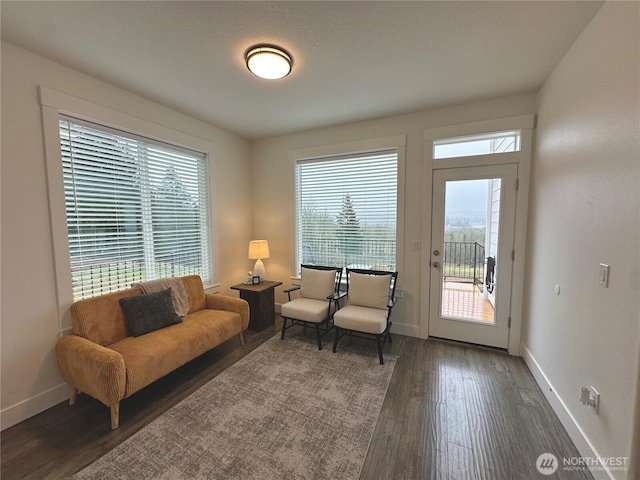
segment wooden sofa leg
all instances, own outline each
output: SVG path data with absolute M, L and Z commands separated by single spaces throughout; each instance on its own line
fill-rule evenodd
M 114 430 L 118 428 L 119 424 L 119 403 L 116 404 L 110 407 L 111 421 L 111 429 Z
M 77 388 L 70 386 L 69 403 L 69 405 L 74 405 L 76 401 L 78 392 Z
M 238 335 L 241 345 L 242 346 L 246 345 L 245 344 L 243 334 L 241 331 Z

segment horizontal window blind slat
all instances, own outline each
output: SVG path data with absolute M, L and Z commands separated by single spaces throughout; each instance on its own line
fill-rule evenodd
M 129 287 L 132 282 L 168 276 L 198 274 L 206 281 L 210 280 L 208 185 L 204 154 L 177 147 L 119 130 L 61 116 L 60 137 L 72 276 L 74 300 Z
M 361 267 L 395 269 L 397 198 L 397 154 L 396 150 L 363 154 L 300 160 L 295 165 L 296 223 L 296 238 L 298 263 L 311 263 L 341 266 L 357 265 Z
M 128 141 L 141 142 L 152 148 L 166 148 L 170 151 L 179 152 L 196 157 L 205 158 L 203 153 L 180 146 L 165 143 L 159 140 L 114 127 L 98 124 L 66 114 L 60 114 L 60 135 L 62 139 L 66 130 L 71 125 L 71 136 L 72 136 L 88 129 L 92 134 L 107 137 L 114 135 L 118 137 L 120 141 Z

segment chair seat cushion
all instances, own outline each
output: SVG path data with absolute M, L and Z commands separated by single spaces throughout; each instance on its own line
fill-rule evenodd
M 385 331 L 387 324 L 387 318 L 388 310 L 371 308 L 353 305 L 347 305 L 337 311 L 334 315 L 334 325 L 341 328 L 372 334 L 380 334 Z
M 281 310 L 281 315 L 291 319 L 302 320 L 307 322 L 318 323 L 322 322 L 328 318 L 328 314 L 329 302 L 326 300 L 320 300 L 305 298 L 297 298 L 282 305 Z

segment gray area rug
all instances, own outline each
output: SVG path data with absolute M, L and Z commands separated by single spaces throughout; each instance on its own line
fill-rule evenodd
M 370 350 L 353 350 L 345 342 L 334 355 L 329 344 L 320 352 L 315 341 L 289 335 L 281 341 L 278 334 L 101 458 L 72 477 L 76 479 L 257 479 L 358 479 L 396 362 L 395 355 L 385 354 L 385 364 L 380 366 L 374 344 Z

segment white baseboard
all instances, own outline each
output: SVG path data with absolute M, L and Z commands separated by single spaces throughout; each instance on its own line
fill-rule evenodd
M 53 406 L 69 398 L 69 387 L 65 382 L 57 386 L 15 404 L 0 411 L 0 430 L 4 430 Z
M 525 345 L 521 345 L 521 352 L 524 360 L 554 411 L 560 420 L 582 457 L 589 458 L 601 458 L 569 410 L 564 402 L 548 379 L 531 353 Z M 615 477 L 604 465 L 603 468 L 592 469 L 591 473 L 596 480 L 615 480 Z
M 392 333 L 402 335 L 419 338 L 419 326 L 394 322 L 392 322 L 391 331 Z

